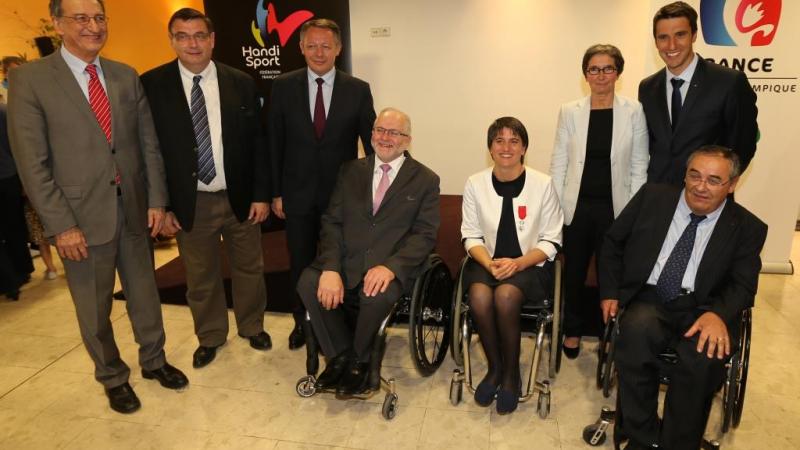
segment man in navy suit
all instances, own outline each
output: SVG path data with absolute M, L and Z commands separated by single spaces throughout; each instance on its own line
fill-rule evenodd
M 336 69 L 333 65 L 341 51 L 341 34 L 337 23 L 327 19 L 314 19 L 303 24 L 300 33 L 300 47 L 308 67 L 282 75 L 274 80 L 269 108 L 268 133 L 273 175 L 272 180 L 272 208 L 276 216 L 286 219 L 286 234 L 290 257 L 291 283 L 295 286 L 302 272 L 316 256 L 321 214 L 326 210 L 341 164 L 358 157 L 357 141 L 361 140 L 366 154 L 374 153 L 370 142 L 373 123 L 376 117 L 369 84 Z M 297 349 L 305 343 L 300 325 L 304 319 L 305 312 L 298 298 L 293 294 L 295 327 L 289 338 L 289 349 Z
M 639 100 L 643 106 L 649 131 L 650 157 L 648 181 L 682 186 L 688 155 L 702 145 L 716 144 L 731 148 L 740 158 L 742 172 L 746 169 L 755 152 L 758 133 L 756 96 L 744 73 L 706 61 L 693 51 L 693 44 L 697 38 L 697 12 L 686 3 L 679 1 L 667 5 L 658 10 L 653 19 L 653 33 L 659 54 L 667 66 L 639 83 Z
M 730 198 L 739 179 L 740 165 L 736 153 L 724 147 L 712 145 L 700 148 L 690 155 L 683 189 L 665 184 L 646 184 L 625 207 L 608 232 L 598 260 L 601 302 L 605 321 L 622 307 L 616 344 L 615 359 L 619 380 L 618 394 L 624 434 L 630 438 L 629 449 L 660 447 L 671 449 L 699 449 L 713 396 L 723 378 L 726 357 L 736 350 L 739 330 L 738 324 L 743 310 L 753 306 L 761 264 L 760 255 L 767 233 L 767 225 Z M 660 427 L 657 414 L 659 354 L 667 347 L 675 349 L 680 359 L 673 368 Z
M 271 349 L 271 338 L 264 330 L 264 312 L 266 301 L 260 226 L 269 214 L 269 175 L 267 151 L 259 123 L 260 100 L 254 80 L 247 74 L 211 59 L 215 37 L 212 21 L 201 12 L 190 8 L 183 8 L 174 13 L 168 24 L 170 43 L 177 55 L 177 59 L 147 72 L 141 78 L 148 96 L 165 165 L 170 206 L 165 218 L 165 233 L 177 235 L 179 250 L 186 269 L 187 281 L 187 302 L 191 310 L 199 345 L 193 356 L 193 366 L 198 369 L 212 362 L 218 348 L 226 342 L 228 331 L 227 307 L 220 264 L 220 238 L 224 242 L 231 269 L 233 307 L 239 336 L 249 339 L 251 347 L 261 351 Z

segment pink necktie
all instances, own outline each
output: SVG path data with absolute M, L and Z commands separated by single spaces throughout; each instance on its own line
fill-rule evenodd
M 90 106 L 95 115 L 98 122 L 106 137 L 108 142 L 111 143 L 111 110 L 109 100 L 97 74 L 97 68 L 93 63 L 86 66 L 86 71 L 90 77 L 88 84 L 89 98 Z
M 383 164 L 379 167 L 382 169 L 383 173 L 376 190 L 373 201 L 373 215 L 376 214 L 388 189 L 390 184 L 389 179 L 388 172 L 392 167 L 388 164 Z

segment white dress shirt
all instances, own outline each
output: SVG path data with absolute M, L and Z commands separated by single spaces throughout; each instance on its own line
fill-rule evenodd
M 387 173 L 389 181 L 389 186 L 391 186 L 399 171 L 403 163 L 406 158 L 405 155 L 401 155 L 390 162 L 386 163 L 381 160 L 376 155 L 375 159 L 375 163 L 373 171 L 372 192 L 372 198 L 374 199 L 380 180 L 383 175 L 383 171 L 380 165 L 389 164 L 391 168 Z
M 307 69 L 308 77 L 309 100 L 310 112 L 312 120 L 315 112 L 316 98 L 318 86 L 316 79 L 321 78 L 325 81 L 322 83 L 323 100 L 326 118 L 329 111 L 332 95 L 333 86 L 336 73 L 335 67 L 324 75 L 320 76 L 315 73 L 310 69 Z
M 672 116 L 671 105 L 672 101 L 671 101 L 673 89 L 671 81 L 674 78 L 679 78 L 685 81 L 680 88 L 682 104 L 685 102 L 686 98 L 691 82 L 694 73 L 699 59 L 698 55 L 695 52 L 692 61 L 682 73 L 678 75 L 674 75 L 668 70 L 670 69 L 665 70 L 666 74 L 666 102 L 669 114 L 670 120 Z
M 226 184 L 224 168 L 224 152 L 222 139 L 221 118 L 221 107 L 219 89 L 216 66 L 212 60 L 200 74 L 193 73 L 178 61 L 181 80 L 188 105 L 191 105 L 191 91 L 194 83 L 193 78 L 198 75 L 202 77 L 199 84 L 204 96 L 211 140 L 211 145 L 216 177 L 207 185 L 198 179 L 197 185 L 198 191 L 209 192 L 214 192 L 226 189 Z
M 666 237 L 660 251 L 659 255 L 646 284 L 656 285 L 662 270 L 684 230 L 691 220 L 690 216 L 691 210 L 686 202 L 684 189 L 681 194 Z M 716 210 L 707 215 L 705 219 L 698 224 L 693 249 L 680 287 L 690 292 L 694 291 L 697 270 L 716 224 L 727 201 L 726 199 Z
M 87 63 L 68 51 L 66 47 L 62 45 L 60 51 L 62 57 L 73 74 L 88 102 L 89 98 L 88 82 L 90 78 L 88 72 L 86 72 Z M 107 95 L 108 95 L 108 89 L 104 77 L 102 68 L 100 64 L 99 55 L 90 63 L 95 65 L 97 69 L 97 75 Z

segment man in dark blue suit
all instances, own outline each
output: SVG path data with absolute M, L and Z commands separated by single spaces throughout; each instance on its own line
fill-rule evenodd
M 272 166 L 272 208 L 277 217 L 286 219 L 286 234 L 290 257 L 291 283 L 295 286 L 302 271 L 316 258 L 321 215 L 327 208 L 341 163 L 357 158 L 359 138 L 367 155 L 374 153 L 370 142 L 373 123 L 376 117 L 369 84 L 336 69 L 334 63 L 341 50 L 340 29 L 336 23 L 327 19 L 313 19 L 303 24 L 300 33 L 300 47 L 308 66 L 274 79 L 269 109 L 268 135 Z M 305 313 L 299 299 L 293 295 L 295 326 L 289 338 L 289 349 L 295 349 L 304 345 L 304 337 L 300 327 Z
M 744 73 L 706 61 L 692 50 L 697 37 L 697 12 L 686 3 L 679 1 L 667 5 L 658 10 L 653 19 L 653 33 L 657 50 L 667 66 L 639 83 L 639 100 L 643 106 L 649 131 L 650 157 L 648 181 L 682 186 L 688 157 L 691 152 L 704 145 L 717 144 L 733 149 L 740 159 L 742 172 L 746 169 L 755 152 L 758 133 L 756 97 Z

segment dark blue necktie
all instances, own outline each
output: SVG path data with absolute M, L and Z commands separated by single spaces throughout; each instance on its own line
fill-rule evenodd
M 671 99 L 671 123 L 673 131 L 676 128 L 680 114 L 681 109 L 682 105 L 682 98 L 680 90 L 681 86 L 685 81 L 679 78 L 673 78 L 670 80 L 673 88 Z
M 691 221 L 686 227 L 676 243 L 663 268 L 657 281 L 656 288 L 658 294 L 664 302 L 668 302 L 679 296 L 681 292 L 683 278 L 692 253 L 698 224 L 707 217 L 693 214 L 690 214 Z
M 206 106 L 203 92 L 199 84 L 202 77 L 198 75 L 193 77 L 193 86 L 191 92 L 191 104 L 190 109 L 196 139 L 198 163 L 198 179 L 202 182 L 207 185 L 215 178 L 216 174 L 214 163 Z

